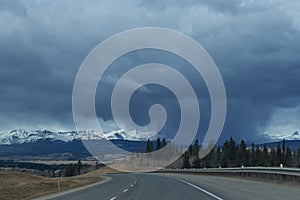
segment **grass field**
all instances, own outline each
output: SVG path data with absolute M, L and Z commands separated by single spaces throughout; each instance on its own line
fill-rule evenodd
M 121 172 L 115 169 L 105 166 L 106 167 L 103 167 L 97 170 L 93 171 L 87 173 L 86 175 L 95 175 L 100 174 L 98 175 L 106 174 L 121 173 Z
M 59 185 L 60 187 L 60 191 L 62 191 L 90 184 L 101 181 L 102 181 L 106 178 L 97 176 L 93 177 L 85 177 L 81 176 L 73 178 L 46 178 L 34 175 L 25 174 L 21 173 L 13 172 L 0 171 L 0 200 L 4 200 L 31 199 L 35 197 L 41 196 L 53 193 L 59 192 Z

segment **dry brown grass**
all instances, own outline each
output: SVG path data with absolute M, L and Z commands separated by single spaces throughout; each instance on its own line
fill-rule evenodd
M 92 171 L 86 174 L 86 175 L 90 175 L 105 174 L 120 173 L 121 173 L 121 172 L 115 169 L 105 166 L 106 167 L 103 167 L 97 170 L 93 171 Z
M 105 178 L 93 177 L 89 177 L 67 178 L 45 178 L 34 175 L 25 174 L 14 172 L 6 172 L 0 171 L 0 200 L 25 199 L 32 199 L 32 198 L 49 194 L 58 192 L 58 180 L 62 191 L 98 182 Z

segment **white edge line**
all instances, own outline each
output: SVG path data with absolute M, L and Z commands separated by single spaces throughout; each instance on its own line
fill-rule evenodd
M 178 180 L 195 188 L 205 193 L 214 198 L 218 200 L 223 200 L 223 199 L 211 193 L 206 190 L 195 185 L 186 181 L 180 179 L 176 179 Z
M 115 200 L 117 198 L 115 197 L 114 197 L 109 200 Z
M 126 189 L 123 191 L 124 193 L 128 191 L 128 189 Z

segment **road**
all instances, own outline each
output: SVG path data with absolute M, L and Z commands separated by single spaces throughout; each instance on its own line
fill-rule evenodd
M 278 184 L 244 179 L 212 176 L 173 174 L 116 174 L 110 175 L 111 181 L 102 184 L 54 198 L 51 199 L 56 200 L 116 200 L 120 199 L 125 200 L 149 200 L 147 199 L 168 200 L 197 200 L 201 199 L 206 200 L 237 199 L 241 200 L 254 199 L 299 199 L 300 195 L 300 186 L 291 184 Z

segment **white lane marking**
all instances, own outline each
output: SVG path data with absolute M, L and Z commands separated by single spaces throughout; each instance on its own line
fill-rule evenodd
M 109 200 L 115 200 L 117 198 L 115 197 L 114 197 Z
M 133 178 L 135 179 L 134 184 L 138 183 L 137 182 L 137 178 L 135 177 Z
M 130 187 L 133 187 L 133 184 L 131 184 Z
M 128 189 L 126 189 L 123 191 L 124 193 L 128 191 Z
M 178 180 L 195 188 L 205 193 L 214 198 L 218 200 L 223 200 L 223 199 L 211 193 L 206 190 L 195 185 L 186 181 L 180 179 L 176 179 Z

